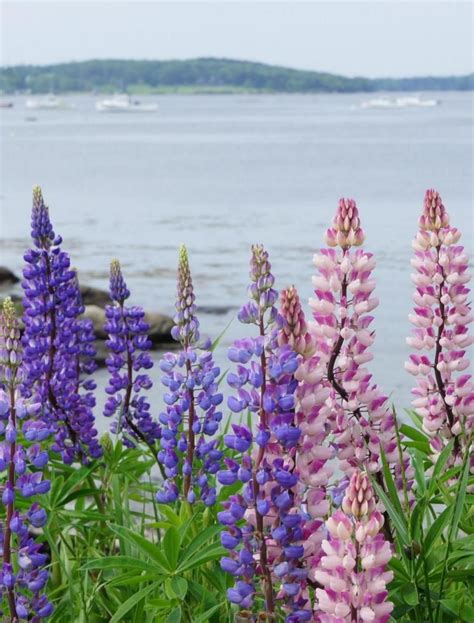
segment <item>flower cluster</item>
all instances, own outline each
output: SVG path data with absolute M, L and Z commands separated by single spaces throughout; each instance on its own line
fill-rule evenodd
M 260 244 L 252 246 L 250 300 L 239 312 L 239 321 L 257 326 L 258 335 L 236 341 L 229 351 L 229 360 L 236 364 L 236 371 L 228 375 L 228 383 L 236 393 L 228 398 L 229 409 L 236 414 L 245 411 L 256 414 L 258 421 L 254 429 L 241 424 L 232 424 L 233 433 L 224 436 L 224 445 L 242 455 L 239 459 L 225 458 L 225 468 L 218 475 L 219 483 L 226 485 L 239 481 L 243 484 L 242 494 L 230 496 L 218 518 L 225 528 L 220 538 L 230 554 L 222 559 L 221 567 L 236 578 L 235 586 L 228 591 L 229 600 L 243 609 L 253 609 L 256 597 L 263 597 L 264 604 L 256 604 L 272 616 L 281 609 L 287 622 L 309 621 L 312 617 L 306 587 L 307 572 L 301 563 L 304 552 L 305 525 L 306 515 L 299 511 L 298 476 L 295 472 L 295 451 L 301 433 L 295 422 L 295 393 L 297 382 L 294 376 L 298 366 L 298 355 L 289 344 L 304 343 L 304 326 L 299 317 L 300 311 L 295 290 L 283 299 L 284 317 L 279 316 L 275 306 L 277 295 L 268 255 Z M 287 302 L 293 296 L 293 304 Z M 258 593 L 261 585 L 263 594 Z
M 106 343 L 110 352 L 106 360 L 106 365 L 111 376 L 106 391 L 109 396 L 106 402 L 103 413 L 106 417 L 117 416 L 111 428 L 114 434 L 125 430 L 124 443 L 129 446 L 133 446 L 139 441 L 145 442 L 155 453 L 154 444 L 161 436 L 161 427 L 152 418 L 147 397 L 141 394 L 141 390 L 149 390 L 152 386 L 152 382 L 148 374 L 142 370 L 148 371 L 154 366 L 149 351 L 151 344 L 148 337 L 149 325 L 145 322 L 143 308 L 136 306 L 126 306 L 125 303 L 130 294 L 123 277 L 119 262 L 115 260 L 111 262 L 109 287 L 112 304 L 106 306 L 106 323 L 104 327 L 109 337 Z
M 415 328 L 406 342 L 419 353 L 411 355 L 405 368 L 417 378 L 417 384 L 413 391 L 415 398 L 413 402 L 416 412 L 423 418 L 423 428 L 432 439 L 431 445 L 435 453 L 440 453 L 446 440 L 454 437 L 456 448 L 460 449 L 474 427 L 474 386 L 470 375 L 465 373 L 470 364 L 465 352 L 474 339 L 468 334 L 468 324 L 473 321 L 469 303 L 469 287 L 468 257 L 463 247 L 458 244 L 461 235 L 459 231 L 450 225 L 449 216 L 438 193 L 429 189 L 425 196 L 423 212 L 419 221 L 419 230 L 413 242 L 414 254 L 412 265 L 415 271 L 412 278 L 416 288 L 413 297 L 416 306 L 410 320 Z
M 299 398 L 303 433 L 307 434 L 306 445 L 308 459 L 301 453 L 301 471 L 305 473 L 305 463 L 311 465 L 309 480 L 316 481 L 315 488 L 323 490 L 331 472 L 326 462 L 331 456 L 330 448 L 324 442 L 331 433 L 340 467 L 348 477 L 357 468 L 363 466 L 372 474 L 381 470 L 380 451 L 382 447 L 388 462 L 392 466 L 401 490 L 402 482 L 394 416 L 389 407 L 387 399 L 372 381 L 372 377 L 365 366 L 373 357 L 369 349 L 374 340 L 371 312 L 378 306 L 378 300 L 373 294 L 375 282 L 371 274 L 375 266 L 374 256 L 360 249 L 352 250 L 353 245 L 361 245 L 365 239 L 354 200 L 341 199 L 334 221 L 334 227 L 327 232 L 326 239 L 330 247 L 339 245 L 341 249 L 324 249 L 313 257 L 318 273 L 313 279 L 316 297 L 310 300 L 314 321 L 307 327 L 316 344 L 315 354 L 304 361 L 297 374 L 300 381 Z M 408 467 L 408 457 L 404 457 L 405 467 Z
M 69 256 L 61 248 L 62 239 L 54 233 L 40 188 L 36 187 L 33 192 L 33 205 L 31 225 L 31 234 L 35 247 L 26 252 L 23 285 L 24 293 L 24 321 L 25 327 L 23 336 L 25 377 L 22 386 L 22 394 L 27 397 L 36 392 L 41 400 L 44 409 L 43 416 L 55 430 L 55 441 L 51 449 L 60 453 L 65 463 L 72 463 L 76 458 L 84 461 L 101 456 L 101 449 L 97 439 L 93 410 L 96 401 L 92 393 L 95 384 L 88 376 L 95 368 L 92 323 L 80 317 L 84 310 L 75 271 L 71 269 Z
M 195 297 L 186 247 L 181 246 L 179 254 L 175 324 L 171 335 L 182 345 L 179 353 L 167 353 L 160 362 L 160 368 L 163 373 L 162 382 L 166 389 L 164 397 L 167 409 L 159 415 L 162 428 L 161 448 L 157 456 L 166 477 L 162 489 L 156 494 L 157 501 L 161 503 L 173 502 L 181 497 L 191 504 L 200 499 L 207 506 L 213 505 L 216 500 L 214 477 L 219 469 L 222 453 L 218 448 L 218 440 L 215 436 L 222 418 L 222 412 L 217 410 L 223 399 L 218 387 L 219 367 L 215 365 L 209 340 L 200 341 L 199 324 L 196 314 Z
M 27 400 L 20 397 L 18 389 L 22 380 L 21 363 L 20 328 L 11 299 L 6 299 L 3 304 L 3 312 L 0 316 L 0 472 L 2 476 L 1 498 L 2 516 L 0 523 L 0 550 L 2 558 L 0 573 L 0 613 L 5 621 L 8 612 L 10 621 L 26 620 L 38 623 L 52 613 L 53 608 L 43 591 L 48 579 L 48 572 L 44 567 L 48 559 L 40 542 L 35 541 L 33 533 L 44 526 L 48 520 L 45 512 L 36 501 L 28 506 L 30 498 L 49 492 L 50 482 L 43 479 L 42 471 L 48 462 L 48 453 L 42 449 L 41 444 L 50 434 L 50 430 L 40 416 L 41 406 L 36 397 Z
M 357 470 L 353 473 L 342 504 L 342 509 L 335 512 L 326 522 L 328 538 L 321 543 L 324 554 L 315 573 L 315 579 L 323 588 L 316 588 L 316 620 L 320 623 L 354 623 L 355 621 L 375 623 L 387 623 L 394 605 L 387 598 L 386 585 L 391 581 L 393 574 L 385 568 L 392 556 L 391 547 L 381 532 L 384 520 L 383 515 L 375 509 L 374 495 L 367 474 Z

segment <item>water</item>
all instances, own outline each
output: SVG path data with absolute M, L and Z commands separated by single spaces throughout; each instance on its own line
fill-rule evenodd
M 269 250 L 278 287 L 296 284 L 304 301 L 311 295 L 312 255 L 319 246 L 341 195 L 357 199 L 367 237 L 365 248 L 377 254 L 377 293 L 382 302 L 376 313 L 375 377 L 387 392 L 392 392 L 400 407 L 408 405 L 411 380 L 402 367 L 407 354 L 405 338 L 409 329 L 411 244 L 426 187 L 438 188 L 454 224 L 464 231 L 464 242 L 472 251 L 473 231 L 472 211 L 473 114 L 471 93 L 443 93 L 441 106 L 426 109 L 360 110 L 358 95 L 161 96 L 150 99 L 159 103 L 159 113 L 138 115 L 98 114 L 92 97 L 65 98 L 70 109 L 54 111 L 27 111 L 22 98 L 15 98 L 15 108 L 2 111 L 1 230 L 3 240 L 0 263 L 20 272 L 22 251 L 27 247 L 32 185 L 41 184 L 57 231 L 62 234 L 83 282 L 105 288 L 110 259 L 120 258 L 136 304 L 172 314 L 177 247 L 182 241 L 188 245 L 198 301 L 221 312 L 201 314 L 203 331 L 215 336 L 227 326 L 245 299 L 250 243 L 263 242 Z M 218 359 L 225 365 L 225 346 L 246 330 L 234 320 L 223 338 Z

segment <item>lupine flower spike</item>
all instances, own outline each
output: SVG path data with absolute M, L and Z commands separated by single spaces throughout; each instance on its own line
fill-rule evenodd
M 48 461 L 48 453 L 41 448 L 41 444 L 50 434 L 50 430 L 40 417 L 41 406 L 35 395 L 27 400 L 21 397 L 18 390 L 23 379 L 21 370 L 22 356 L 19 325 L 12 302 L 8 297 L 4 302 L 0 322 L 0 447 L 1 501 L 5 510 L 5 520 L 0 522 L 0 548 L 2 556 L 2 566 L 0 572 L 0 612 L 3 620 L 15 621 L 26 620 L 38 623 L 51 614 L 53 609 L 43 591 L 48 579 L 48 572 L 44 567 L 47 560 L 42 544 L 34 540 L 33 533 L 44 526 L 47 520 L 46 514 L 37 501 L 28 506 L 30 498 L 49 492 L 50 482 L 43 479 L 42 471 Z
M 289 344 L 305 343 L 304 326 L 295 290 L 282 301 L 285 317 L 279 316 L 276 309 L 277 294 L 273 287 L 274 281 L 267 253 L 260 244 L 252 247 L 249 294 L 251 299 L 239 312 L 240 322 L 255 325 L 257 336 L 236 341 L 229 351 L 229 359 L 236 364 L 236 371 L 228 375 L 228 382 L 235 392 L 228 400 L 229 409 L 236 414 L 247 410 L 258 418 L 253 429 L 233 423 L 233 433 L 225 436 L 224 441 L 227 447 L 241 453 L 240 460 L 225 459 L 226 469 L 219 472 L 218 479 L 224 486 L 239 481 L 244 485 L 243 493 L 230 496 L 218 518 L 225 528 L 221 536 L 222 545 L 230 551 L 222 560 L 221 567 L 236 578 L 235 586 L 228 590 L 228 599 L 241 608 L 241 615 L 255 611 L 274 617 L 278 611 L 287 622 L 309 621 L 312 617 L 306 587 L 306 570 L 299 563 L 305 551 L 302 544 L 305 517 L 298 510 L 297 476 L 295 472 L 294 452 L 301 433 L 295 423 L 294 394 L 297 383 L 293 375 L 298 366 L 298 356 Z
M 373 358 L 369 350 L 374 340 L 374 333 L 370 326 L 373 320 L 371 313 L 378 305 L 378 299 L 373 296 L 375 282 L 370 275 L 376 264 L 373 255 L 360 249 L 353 251 L 352 247 L 361 245 L 365 239 L 355 202 L 351 199 L 341 199 L 333 223 L 326 235 L 327 245 L 341 249 L 324 249 L 313 257 L 318 273 L 313 279 L 316 297 L 309 302 L 313 310 L 314 321 L 308 325 L 316 344 L 316 354 L 304 362 L 296 374 L 301 381 L 299 400 L 304 432 L 309 428 L 308 443 L 309 461 L 314 453 L 315 459 L 311 473 L 317 489 L 327 482 L 328 474 L 324 463 L 329 457 L 329 450 L 322 442 L 331 429 L 341 468 L 348 478 L 356 468 L 363 466 L 371 473 L 381 473 L 380 449 L 381 445 L 388 462 L 392 467 L 401 493 L 403 482 L 396 439 L 395 421 L 387 399 L 372 381 L 372 377 L 364 365 Z M 409 477 L 408 459 L 406 455 L 404 465 Z
M 91 392 L 96 384 L 87 376 L 95 369 L 92 325 L 89 320 L 82 319 L 83 307 L 75 271 L 71 269 L 69 256 L 61 248 L 62 238 L 55 235 L 40 189 L 36 187 L 33 192 L 33 205 L 31 225 L 31 234 L 35 248 L 26 251 L 22 285 L 24 290 L 24 365 L 26 372 L 21 392 L 27 397 L 37 392 L 44 407 L 44 416 L 55 429 L 55 442 L 51 449 L 60 453 L 64 462 L 70 464 L 76 459 L 83 461 L 101 456 L 101 449 L 97 439 L 93 410 L 95 400 Z
M 431 438 L 431 445 L 435 455 L 440 452 L 449 439 L 454 439 L 455 452 L 453 456 L 457 462 L 462 461 L 462 453 L 474 449 L 468 446 L 474 427 L 474 386 L 470 375 L 465 372 L 470 366 L 465 350 L 474 342 L 467 328 L 473 318 L 469 304 L 469 284 L 468 258 L 464 248 L 458 244 L 461 234 L 457 229 L 451 226 L 449 216 L 437 191 L 428 189 L 425 196 L 423 212 L 419 221 L 419 230 L 413 242 L 414 251 L 412 280 L 416 287 L 413 297 L 415 308 L 410 320 L 415 327 L 406 342 L 420 354 L 412 354 L 406 364 L 406 369 L 417 378 L 417 386 L 413 389 L 415 410 L 423 418 L 423 428 Z
M 387 623 L 394 605 L 387 599 L 388 592 L 386 586 L 392 580 L 393 574 L 385 569 L 392 556 L 391 544 L 385 540 L 381 531 L 384 520 L 383 515 L 375 509 L 374 495 L 368 476 L 357 469 L 353 473 L 342 503 L 342 509 L 335 512 L 326 522 L 326 527 L 329 534 L 328 539 L 323 541 L 322 547 L 324 554 L 315 573 L 315 579 L 323 588 L 316 588 L 316 620 L 320 623 Z
M 160 368 L 163 373 L 162 382 L 166 389 L 164 397 L 167 409 L 159 415 L 162 428 L 161 448 L 158 455 L 166 477 L 163 487 L 157 494 L 157 501 L 161 503 L 173 502 L 180 498 L 192 504 L 199 499 L 208 507 L 216 502 L 215 475 L 219 468 L 222 453 L 217 447 L 218 441 L 215 436 L 222 418 L 222 412 L 217 410 L 223 399 L 218 387 L 219 367 L 214 364 L 210 340 L 200 341 L 199 326 L 196 311 L 194 291 L 186 248 L 181 245 L 179 253 L 175 323 L 171 335 L 182 345 L 179 353 L 167 353 L 160 362 Z
M 125 302 L 129 298 L 130 293 L 124 280 L 119 261 L 113 260 L 110 269 L 110 296 L 113 302 L 106 307 L 106 323 L 104 328 L 109 336 L 107 343 L 110 353 L 106 361 L 110 377 L 106 391 L 109 395 L 104 408 L 105 417 L 117 416 L 112 426 L 112 432 L 117 434 L 123 431 L 127 432 L 123 439 L 126 446 L 134 446 L 138 442 L 144 442 L 156 456 L 155 442 L 161 437 L 161 427 L 153 419 L 150 413 L 150 404 L 142 391 L 151 389 L 152 381 L 146 372 L 154 366 L 148 351 L 151 345 L 148 335 L 149 325 L 145 322 L 143 308 L 136 306 L 126 306 Z

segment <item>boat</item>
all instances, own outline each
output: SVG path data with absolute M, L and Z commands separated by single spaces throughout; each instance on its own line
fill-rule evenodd
M 31 98 L 26 101 L 26 107 L 29 109 L 33 109 L 54 110 L 60 108 L 64 106 L 64 102 L 53 94 L 49 94 L 46 96 L 35 98 Z
M 360 106 L 365 109 L 368 108 L 391 109 L 415 107 L 419 107 L 424 108 L 437 106 L 440 102 L 433 98 L 421 98 L 417 95 L 410 95 L 408 96 L 400 96 L 393 98 L 386 97 L 386 96 L 375 98 L 361 102 Z
M 14 102 L 10 101 L 0 100 L 0 108 L 4 109 L 8 108 L 12 108 L 14 104 L 12 103 Z
M 148 104 L 144 104 L 137 100 L 133 100 L 129 95 L 123 94 L 115 95 L 111 98 L 102 100 L 96 103 L 96 110 L 100 112 L 125 113 L 146 113 L 155 112 L 157 109 L 157 105 L 153 103 Z

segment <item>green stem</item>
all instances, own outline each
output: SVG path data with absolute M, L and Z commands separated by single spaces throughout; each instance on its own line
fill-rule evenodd
M 454 528 L 453 518 L 454 520 L 454 510 L 451 521 L 445 553 L 441 578 L 440 582 L 439 597 L 436 609 L 435 619 L 435 623 L 439 623 L 440 610 L 447 570 L 447 563 L 451 548 Z M 456 489 L 455 501 L 458 497 L 463 483 L 463 476 L 466 469 L 467 461 L 470 460 L 470 453 L 466 451 L 459 477 L 458 485 Z M 470 447 L 470 441 L 469 439 L 467 447 Z

